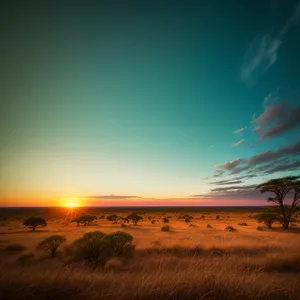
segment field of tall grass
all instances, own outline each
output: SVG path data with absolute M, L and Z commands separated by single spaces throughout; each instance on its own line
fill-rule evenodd
M 106 220 L 99 220 L 90 226 L 65 225 L 61 217 L 52 216 L 47 227 L 32 232 L 20 227 L 18 218 L 9 216 L 2 224 L 0 235 L 0 300 L 42 299 L 52 300 L 71 299 L 76 300 L 93 299 L 201 299 L 205 300 L 222 299 L 300 299 L 300 232 L 295 228 L 285 232 L 275 227 L 274 231 L 265 228 L 261 231 L 257 230 L 258 223 L 249 217 L 250 211 L 227 211 L 223 213 L 213 211 L 201 212 L 190 212 L 193 216 L 192 226 L 177 217 L 183 212 L 145 212 L 143 221 L 137 226 L 129 225 L 123 228 Z M 131 234 L 134 238 L 136 249 L 133 259 L 125 260 L 114 258 L 109 259 L 103 268 L 93 270 L 87 267 L 81 262 L 75 262 L 67 260 L 65 251 L 70 243 L 86 232 L 98 230 L 108 233 L 121 230 Z M 58 233 L 66 236 L 68 241 L 60 250 L 59 255 L 54 259 L 36 249 L 36 245 L 47 236 Z M 161 231 L 164 215 L 170 216 L 170 231 Z M 153 225 L 148 219 L 149 214 L 158 221 Z M 237 231 L 229 232 L 224 229 L 230 225 Z M 208 222 L 213 228 L 207 228 Z M 243 222 L 247 224 L 238 226 Z M 220 215 L 220 220 L 215 216 Z

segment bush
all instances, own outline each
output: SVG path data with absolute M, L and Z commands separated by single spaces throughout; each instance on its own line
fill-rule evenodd
M 156 222 L 156 220 L 152 219 L 151 222 L 151 224 L 155 224 Z
M 47 225 L 46 221 L 43 218 L 39 217 L 31 217 L 27 219 L 23 224 L 23 225 L 28 227 L 32 227 L 32 231 L 36 231 L 35 230 L 37 226 L 41 226 L 46 227 Z
M 95 231 L 84 234 L 83 237 L 73 242 L 68 251 L 72 258 L 76 261 L 84 260 L 86 264 L 94 269 L 98 267 L 104 267 L 108 260 L 113 257 L 128 258 L 134 254 L 135 248 L 132 242 L 133 238 L 130 234 L 120 231 L 106 235 L 105 233 L 99 231 Z
M 121 226 L 121 228 L 124 228 L 128 227 L 126 224 L 122 223 Z
M 10 244 L 12 245 L 8 245 L 5 249 L 6 252 L 12 253 L 16 253 L 21 252 L 27 249 L 21 244 Z
M 166 217 L 164 217 L 163 220 L 164 223 L 168 223 L 169 221 L 170 220 Z
M 243 223 L 238 223 L 239 226 L 247 226 L 249 225 L 245 222 L 241 222 Z
M 207 228 L 214 228 L 209 224 L 207 224 Z
M 76 222 L 78 226 L 82 223 L 85 226 L 89 225 L 91 222 L 98 219 L 96 216 L 84 215 L 82 216 L 81 216 L 72 220 L 71 222 Z
M 22 264 L 30 264 L 28 263 L 32 262 L 33 258 L 34 258 L 34 254 L 32 253 L 27 253 L 29 254 L 24 254 L 19 256 L 18 258 L 18 262 Z
M 218 215 L 217 214 L 216 219 L 220 219 L 220 216 Z
M 266 226 L 270 229 L 272 229 L 272 225 L 277 221 L 279 220 L 278 217 L 277 213 L 269 211 L 265 211 L 265 212 L 255 215 L 254 218 L 258 220 L 259 223 L 265 223 Z
M 107 220 L 112 222 L 113 224 L 117 224 L 117 222 L 119 218 L 117 215 L 113 214 L 114 215 L 110 215 L 106 217 Z
M 232 226 L 231 227 L 230 225 L 226 227 L 225 230 L 228 231 L 233 232 L 237 230 Z
M 148 220 L 152 221 L 150 220 L 152 220 L 152 216 L 148 216 Z
M 37 247 L 37 249 L 42 249 L 47 252 L 50 252 L 52 258 L 54 258 L 56 254 L 56 252 L 58 248 L 62 243 L 66 242 L 66 238 L 63 236 L 57 235 L 53 235 L 43 240 Z
M 134 252 L 135 248 L 132 244 L 133 236 L 125 232 L 118 231 L 118 232 L 113 233 L 106 235 L 105 239 L 108 240 L 112 250 L 110 254 L 114 257 L 119 257 L 128 258 L 132 256 Z
M 127 218 L 128 220 L 132 220 L 132 221 L 135 226 L 137 225 L 139 221 L 143 220 L 143 217 L 142 217 L 135 213 L 128 215 Z
M 191 219 L 187 217 L 185 220 L 186 224 L 187 223 L 191 222 Z
M 170 226 L 166 224 L 167 225 L 165 225 L 161 227 L 161 231 L 168 232 L 166 231 L 170 231 Z
M 98 218 L 100 219 L 105 219 L 105 216 L 103 215 Z
M 90 267 L 94 269 L 98 267 L 103 267 L 110 257 L 110 247 L 109 243 L 105 238 L 105 233 L 98 231 L 90 232 L 83 235 L 83 237 L 76 240 L 71 244 L 69 251 L 72 257 L 75 261 L 79 261 L 83 260 Z
M 257 229 L 259 231 L 263 231 L 264 230 L 262 226 L 258 226 Z

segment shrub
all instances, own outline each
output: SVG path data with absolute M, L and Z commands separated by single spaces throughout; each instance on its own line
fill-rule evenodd
M 187 223 L 191 222 L 191 218 L 187 217 L 186 219 L 185 217 L 185 222 Z
M 105 219 L 105 216 L 103 215 L 98 218 L 100 219 Z
M 69 251 L 73 259 L 77 261 L 83 260 L 86 264 L 94 269 L 98 267 L 103 267 L 110 257 L 110 246 L 108 240 L 105 239 L 105 233 L 98 231 L 90 232 L 83 235 L 83 237 L 76 240 L 71 244 Z
M 143 217 L 142 217 L 137 214 L 134 213 L 127 216 L 128 221 L 129 220 L 133 220 L 132 221 L 135 226 L 137 225 L 139 221 L 143 220 Z
M 205 215 L 202 215 L 201 219 L 202 218 L 203 221 L 205 219 Z
M 121 226 L 121 228 L 124 228 L 128 227 L 126 224 L 122 223 Z
M 170 226 L 166 224 L 167 225 L 165 225 L 161 227 L 161 231 L 168 232 L 166 231 L 170 231 Z
M 164 217 L 163 220 L 164 223 L 168 223 L 169 221 L 170 220 L 166 217 Z
M 151 224 L 155 224 L 156 222 L 156 220 L 152 219 L 151 222 Z
M 218 215 L 217 214 L 216 219 L 220 219 L 220 216 Z
M 22 264 L 27 264 L 31 262 L 34 257 L 34 254 L 32 253 L 28 253 L 30 254 L 24 254 L 18 257 L 18 262 Z
M 58 248 L 62 243 L 66 242 L 66 238 L 64 236 L 58 235 L 52 235 L 43 240 L 37 247 L 37 249 L 42 249 L 47 252 L 50 252 L 52 258 L 54 258 L 56 254 L 56 252 Z
M 112 222 L 113 224 L 117 224 L 118 219 L 119 217 L 117 215 L 113 214 L 114 215 L 110 215 L 106 217 L 107 220 Z
M 254 216 L 254 218 L 258 220 L 259 223 L 265 223 L 266 226 L 270 229 L 272 229 L 272 225 L 277 221 L 278 221 L 278 215 L 274 212 L 268 211 L 264 211 L 266 212 L 263 212 Z
M 150 220 L 152 220 L 152 216 L 148 216 L 148 220 L 152 221 Z
M 207 224 L 207 228 L 214 228 L 209 224 Z
M 226 231 L 229 231 L 232 232 L 237 230 L 232 226 L 231 227 L 230 225 L 225 228 Z
M 241 222 L 243 223 L 238 223 L 239 226 L 247 226 L 249 225 L 245 222 Z
M 113 233 L 107 235 L 99 231 L 95 231 L 84 234 L 83 237 L 73 242 L 68 250 L 69 254 L 76 261 L 84 260 L 86 264 L 94 269 L 98 267 L 103 267 L 110 258 L 114 257 L 129 258 L 134 254 L 135 248 L 132 242 L 133 238 L 130 234 L 120 231 Z
M 82 223 L 85 226 L 89 225 L 91 222 L 98 219 L 96 216 L 84 215 L 82 216 L 81 216 L 72 220 L 71 222 L 76 222 L 78 226 Z
M 46 227 L 47 225 L 46 221 L 43 218 L 39 217 L 31 217 L 27 219 L 23 224 L 23 225 L 28 227 L 32 227 L 32 231 L 36 231 L 35 230 L 37 226 L 41 226 Z
M 133 236 L 125 232 L 118 231 L 118 232 L 113 233 L 106 235 L 105 239 L 108 240 L 112 250 L 110 254 L 114 257 L 122 257 L 127 258 L 132 256 L 134 252 L 135 248 L 132 244 Z
M 194 224 L 190 224 L 189 227 L 196 227 L 198 226 Z
M 21 244 L 10 244 L 12 245 L 8 245 L 5 249 L 6 252 L 14 253 L 21 252 L 27 249 Z
M 258 226 L 257 229 L 259 231 L 263 231 L 264 230 L 262 226 Z

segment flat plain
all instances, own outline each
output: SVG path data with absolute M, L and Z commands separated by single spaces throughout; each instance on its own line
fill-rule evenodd
M 275 224 L 273 229 L 269 229 L 252 217 L 264 208 L 258 207 L 194 207 L 104 208 L 62 208 L 1 208 L 0 213 L 0 267 L 2 271 L 0 277 L 0 299 L 152 299 L 300 299 L 300 231 L 296 224 L 286 231 L 281 230 L 279 224 Z M 92 270 L 79 263 L 71 263 L 66 258 L 66 249 L 73 241 L 92 231 L 100 231 L 106 233 L 121 231 L 128 233 L 134 237 L 135 253 L 131 260 L 110 259 L 103 268 Z M 53 259 L 36 248 L 40 242 L 51 235 L 64 235 L 68 241 L 59 248 L 59 255 Z M 144 218 L 136 226 L 131 223 L 123 225 L 122 220 L 114 224 L 105 218 L 112 214 L 125 217 L 131 213 L 136 213 Z M 42 216 L 47 222 L 47 227 L 39 227 L 33 232 L 22 224 L 29 216 Z M 85 214 L 99 217 L 89 225 L 85 226 L 70 222 L 73 218 Z M 168 218 L 169 231 L 161 231 L 164 224 L 164 218 Z M 190 222 L 185 222 L 185 215 L 191 216 Z M 230 231 L 224 230 L 230 225 L 236 230 Z

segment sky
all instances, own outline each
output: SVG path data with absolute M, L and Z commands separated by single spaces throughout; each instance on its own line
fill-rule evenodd
M 1 41 L 0 161 L 0 206 L 59 205 L 72 198 L 84 205 L 259 205 L 266 204 L 264 196 L 252 188 L 267 179 L 300 174 L 300 2 L 281 0 L 177 1 L 1 1 Z

